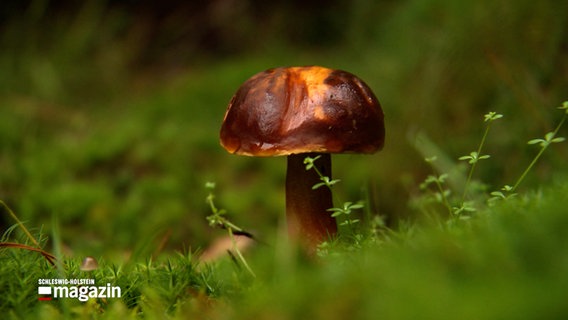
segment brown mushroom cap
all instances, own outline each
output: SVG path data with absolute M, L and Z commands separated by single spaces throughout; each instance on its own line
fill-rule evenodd
M 257 74 L 246 81 L 234 95 L 228 107 L 220 133 L 221 143 L 224 148 L 231 153 L 253 156 L 274 156 L 313 152 L 336 153 L 352 152 L 357 153 L 373 153 L 383 148 L 385 132 L 383 112 L 377 99 L 369 87 L 359 78 L 348 72 L 315 66 L 302 67 L 274 68 Z

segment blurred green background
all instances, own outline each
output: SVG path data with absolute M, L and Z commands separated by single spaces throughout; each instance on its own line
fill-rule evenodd
M 552 130 L 560 116 L 555 108 L 568 97 L 568 2 L 559 0 L 533 1 L 522 0 L 444 1 L 440 0 L 270 1 L 251 0 L 179 1 L 28 1 L 4 0 L 0 5 L 0 197 L 30 226 L 48 234 L 58 225 L 67 252 L 109 257 L 128 256 L 134 249 L 149 252 L 203 247 L 220 233 L 207 227 L 206 181 L 216 182 L 217 205 L 228 210 L 231 220 L 263 237 L 274 233 L 284 214 L 285 158 L 252 158 L 229 155 L 218 144 L 218 134 L 227 104 L 241 83 L 255 73 L 275 66 L 318 65 L 350 71 L 370 84 L 386 112 L 387 140 L 383 151 L 373 156 L 343 155 L 334 156 L 334 176 L 342 180 L 336 191 L 343 200 L 367 199 L 372 212 L 385 217 L 388 224 L 395 227 L 401 219 L 420 219 L 420 213 L 409 204 L 420 192 L 418 185 L 430 172 L 423 156 L 447 156 L 453 160 L 476 149 L 484 129 L 483 115 L 491 110 L 505 115 L 493 128 L 485 150 L 493 157 L 478 167 L 476 175 L 491 190 L 513 183 L 537 151 L 525 143 Z M 551 180 L 566 178 L 567 147 L 560 144 L 541 161 L 521 188 L 537 189 Z M 428 146 L 422 155 L 417 147 L 427 136 L 440 150 Z M 14 223 L 4 214 L 0 219 L 3 231 Z

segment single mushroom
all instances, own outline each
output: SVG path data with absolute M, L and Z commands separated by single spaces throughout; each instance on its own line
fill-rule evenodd
M 287 156 L 286 195 L 286 211 L 289 236 L 305 244 L 312 252 L 319 243 L 336 234 L 337 226 L 328 209 L 333 207 L 331 190 L 324 187 L 312 190 L 313 185 L 322 181 L 314 169 L 307 171 L 303 160 L 308 156 L 312 157 L 321 156 L 314 164 L 323 175 L 331 178 L 331 153 L 373 153 L 383 148 L 385 132 L 383 111 L 377 99 L 369 87 L 360 79 L 349 72 L 316 66 L 273 68 L 254 75 L 243 84 L 232 98 L 226 112 L 220 134 L 221 145 L 230 153 L 251 156 Z
M 88 256 L 84 258 L 80 266 L 80 270 L 83 271 L 92 271 L 97 269 L 98 267 L 98 263 L 96 259 L 90 256 Z

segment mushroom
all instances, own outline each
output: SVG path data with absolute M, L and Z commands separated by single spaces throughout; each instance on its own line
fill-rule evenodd
M 97 269 L 98 267 L 98 263 L 96 259 L 90 256 L 88 256 L 84 258 L 80 266 L 80 270 L 83 271 L 92 271 Z
M 304 158 L 320 156 L 314 165 L 320 172 L 331 179 L 331 153 L 373 153 L 383 148 L 385 131 L 383 112 L 377 99 L 369 87 L 360 79 L 349 72 L 316 66 L 272 68 L 253 76 L 242 84 L 229 103 L 220 132 L 220 143 L 229 153 L 251 156 L 287 156 L 286 193 L 286 212 L 289 237 L 304 244 L 310 251 L 314 251 L 318 244 L 337 233 L 336 221 L 326 209 L 334 207 L 330 188 L 311 189 L 322 180 L 315 170 L 306 171 Z

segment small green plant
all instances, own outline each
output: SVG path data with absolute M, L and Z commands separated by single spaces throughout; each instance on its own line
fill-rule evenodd
M 316 184 L 311 188 L 314 190 L 324 186 L 330 189 L 332 189 L 333 185 L 334 185 L 342 180 L 336 179 L 332 179 L 328 176 L 324 176 L 318 168 L 314 165 L 316 160 L 317 160 L 322 156 L 309 157 L 309 156 L 304 159 L 304 162 L 306 170 L 306 171 L 313 170 L 316 172 L 322 182 Z
M 445 188 L 445 183 L 448 176 L 447 172 L 440 174 L 434 174 L 428 175 L 426 179 L 420 184 L 420 190 L 427 190 L 431 184 L 435 184 L 436 190 L 433 194 L 434 197 L 437 202 L 442 204 L 447 210 L 449 214 L 452 214 L 452 208 L 450 203 L 448 199 L 451 194 L 451 190 Z M 433 172 L 437 171 L 436 170 L 433 165 L 433 164 L 437 159 L 436 155 L 431 157 L 425 158 L 425 160 L 430 166 Z
M 478 197 L 472 197 L 471 192 L 472 178 L 479 161 L 489 159 L 490 155 L 481 153 L 484 147 L 492 124 L 495 120 L 501 119 L 504 116 L 495 112 L 490 112 L 484 115 L 484 121 L 486 124 L 485 130 L 477 149 L 464 156 L 459 157 L 458 160 L 467 162 L 470 166 L 460 198 L 452 197 L 454 194 L 450 188 L 446 187 L 446 181 L 450 175 L 446 173 L 432 174 L 427 177 L 419 187 L 423 190 L 430 190 L 430 186 L 434 184 L 433 199 L 444 206 L 451 217 L 462 219 L 468 219 L 470 215 L 478 210 L 477 208 L 484 205 L 484 201 L 479 201 Z M 551 144 L 563 142 L 565 138 L 556 136 L 568 116 L 568 101 L 565 101 L 559 109 L 563 110 L 564 114 L 561 120 L 553 131 L 546 134 L 543 138 L 533 139 L 528 141 L 528 145 L 540 145 L 540 150 L 519 177 L 514 185 L 506 185 L 497 191 L 490 192 L 490 196 L 487 200 L 488 205 L 500 200 L 506 200 L 515 196 L 515 191 L 535 165 L 545 151 Z M 436 156 L 425 158 L 426 162 L 430 164 L 433 172 L 437 172 L 435 168 L 432 164 L 436 160 Z
M 459 158 L 459 160 L 466 161 L 471 165 L 467 179 L 464 188 L 461 200 L 462 203 L 464 203 L 468 194 L 468 188 L 470 184 L 476 166 L 479 160 L 485 160 L 491 157 L 488 155 L 482 155 L 481 153 L 490 129 L 492 122 L 503 117 L 504 116 L 495 112 L 489 112 L 484 116 L 484 120 L 487 124 L 483 135 L 480 143 L 477 150 L 472 152 L 468 155 L 463 156 Z
M 357 203 L 347 202 L 343 203 L 343 207 L 336 207 L 328 209 L 328 211 L 332 212 L 331 216 L 335 218 L 343 215 L 348 218 L 344 221 L 339 225 L 346 225 L 352 229 L 355 224 L 359 223 L 360 219 L 351 218 L 350 215 L 355 210 L 364 208 L 364 205 L 362 201 L 358 201 Z
M 460 202 L 457 206 L 452 207 L 451 213 L 455 216 L 463 218 L 468 218 L 469 215 L 477 210 L 474 201 L 466 201 L 474 172 L 479 161 L 489 159 L 491 155 L 482 154 L 482 150 L 485 144 L 490 129 L 493 122 L 503 117 L 503 115 L 495 112 L 489 112 L 484 115 L 484 121 L 486 124 L 485 130 L 478 147 L 476 151 L 472 151 L 469 155 L 465 155 L 458 158 L 461 161 L 467 161 L 470 167 L 464 187 Z
M 553 131 L 549 132 L 542 138 L 532 139 L 528 141 L 528 145 L 539 145 L 540 149 L 533 159 L 517 180 L 513 186 L 506 185 L 500 189 L 502 190 L 490 192 L 492 197 L 488 201 L 492 203 L 499 200 L 506 200 L 516 195 L 515 191 L 523 181 L 527 175 L 532 169 L 545 151 L 551 144 L 565 141 L 565 137 L 556 137 L 559 131 L 568 117 L 568 101 L 564 101 L 558 109 L 563 110 L 564 114 L 562 118 Z
M 353 215 L 355 211 L 363 209 L 365 207 L 364 202 L 360 200 L 354 203 L 350 201 L 345 202 L 344 201 L 340 207 L 333 207 L 326 210 L 330 212 L 332 217 L 337 219 L 339 226 L 343 226 L 346 227 L 347 235 L 352 241 L 354 246 L 360 246 L 363 236 L 356 227 L 361 221 Z M 304 162 L 306 171 L 314 170 L 319 177 L 321 182 L 315 184 L 312 188 L 314 190 L 323 187 L 331 189 L 335 185 L 342 180 L 339 179 L 332 179 L 329 177 L 322 174 L 314 164 L 321 156 L 309 157 L 309 156 L 304 159 Z M 318 254 L 322 255 L 323 252 L 326 252 L 330 244 L 325 242 L 318 247 Z
M 505 185 L 498 191 L 492 191 L 490 194 L 492 197 L 487 200 L 490 205 L 500 200 L 507 200 L 517 195 L 516 193 L 512 192 L 513 188 L 509 185 Z
M 215 188 L 215 183 L 211 182 L 207 182 L 205 186 L 209 191 L 206 201 L 210 207 L 212 214 L 206 217 L 207 221 L 208 221 L 210 226 L 214 227 L 218 227 L 227 231 L 232 243 L 234 251 L 240 261 L 247 271 L 254 277 L 256 276 L 239 249 L 236 242 L 235 234 L 240 234 L 245 235 L 251 237 L 250 233 L 239 227 L 229 220 L 226 216 L 226 210 L 217 208 L 214 201 L 215 197 L 213 191 Z

